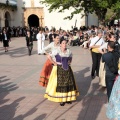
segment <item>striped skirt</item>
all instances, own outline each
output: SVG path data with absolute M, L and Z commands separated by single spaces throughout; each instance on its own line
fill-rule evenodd
M 53 67 L 51 62 L 48 58 L 44 65 L 40 74 L 39 85 L 45 87 L 47 87 L 48 82 L 50 74 L 51 74 L 52 68 Z

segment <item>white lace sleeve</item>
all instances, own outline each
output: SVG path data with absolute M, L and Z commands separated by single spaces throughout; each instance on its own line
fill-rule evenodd
M 43 51 L 48 53 L 49 52 L 51 51 L 52 46 L 51 42 L 49 45 L 44 48 L 43 47 Z
M 52 52 L 51 50 L 50 56 L 53 57 L 58 54 L 58 51 L 57 50 L 53 50 Z

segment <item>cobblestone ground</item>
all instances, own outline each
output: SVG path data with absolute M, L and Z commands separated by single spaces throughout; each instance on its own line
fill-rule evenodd
M 90 76 L 91 64 L 91 58 L 89 50 L 81 48 L 77 46 L 71 47 L 70 48 L 73 53 L 73 59 L 72 66 L 80 94 L 80 95 L 77 100 L 71 104 L 67 104 L 63 107 L 58 104 L 60 103 L 56 103 L 49 101 L 43 97 L 45 92 L 45 88 L 41 87 L 38 83 L 39 79 L 39 75 L 42 67 L 46 59 L 46 55 L 37 55 L 37 43 L 38 42 L 34 41 L 34 46 L 33 51 L 31 56 L 28 56 L 25 40 L 24 38 L 12 38 L 12 42 L 10 44 L 9 52 L 5 53 L 5 52 L 2 46 L 2 43 L 0 43 L 0 120 L 107 120 L 106 115 L 105 116 L 106 109 L 105 104 L 107 103 L 106 90 L 103 88 L 99 86 L 99 79 L 96 77 L 93 81 Z M 48 41 L 45 41 L 46 46 L 48 43 Z

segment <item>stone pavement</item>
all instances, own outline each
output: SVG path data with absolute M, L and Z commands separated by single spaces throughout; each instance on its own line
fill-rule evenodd
M 93 81 L 90 76 L 91 64 L 91 58 L 89 50 L 85 49 L 87 50 L 81 48 L 77 46 L 71 47 L 70 48 L 73 53 L 73 59 L 72 66 L 80 94 L 80 95 L 77 100 L 71 104 L 66 104 L 64 107 L 59 105 L 59 103 L 56 103 L 49 101 L 43 97 L 46 89 L 38 85 L 39 78 L 39 74 L 44 63 L 46 59 L 46 56 L 42 55 L 37 55 L 37 49 L 36 41 L 34 41 L 34 45 L 33 52 L 31 56 L 28 56 L 25 40 L 24 38 L 12 38 L 12 42 L 10 44 L 9 52 L 5 53 L 1 42 L 0 45 L 0 120 L 107 120 L 106 115 L 105 116 L 106 109 L 105 105 L 107 102 L 106 91 L 104 88 L 100 87 L 98 83 L 99 79 L 96 77 Z M 45 41 L 46 46 L 48 43 L 48 41 Z

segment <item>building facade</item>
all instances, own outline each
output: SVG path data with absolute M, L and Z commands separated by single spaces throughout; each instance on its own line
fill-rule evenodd
M 50 29 L 52 27 L 58 28 L 56 29 L 62 28 L 66 30 L 67 30 L 71 29 L 72 25 L 73 27 L 75 26 L 79 28 L 81 26 L 85 26 L 98 25 L 98 20 L 96 16 L 94 15 L 89 15 L 86 17 L 81 18 L 82 14 L 83 13 L 75 15 L 74 16 L 72 20 L 64 20 L 64 18 L 70 14 L 72 10 L 67 10 L 62 13 L 57 12 L 59 11 L 54 11 L 51 13 L 49 13 L 48 9 L 49 8 L 44 5 L 40 3 L 40 0 L 1 0 L 0 3 L 0 5 L 3 5 L 4 7 L 4 9 L 0 7 L 0 25 L 1 27 L 8 26 L 12 27 L 13 26 L 22 26 L 20 27 L 29 26 L 27 27 L 32 26 L 36 27 L 41 26 L 43 27 L 46 26 Z

